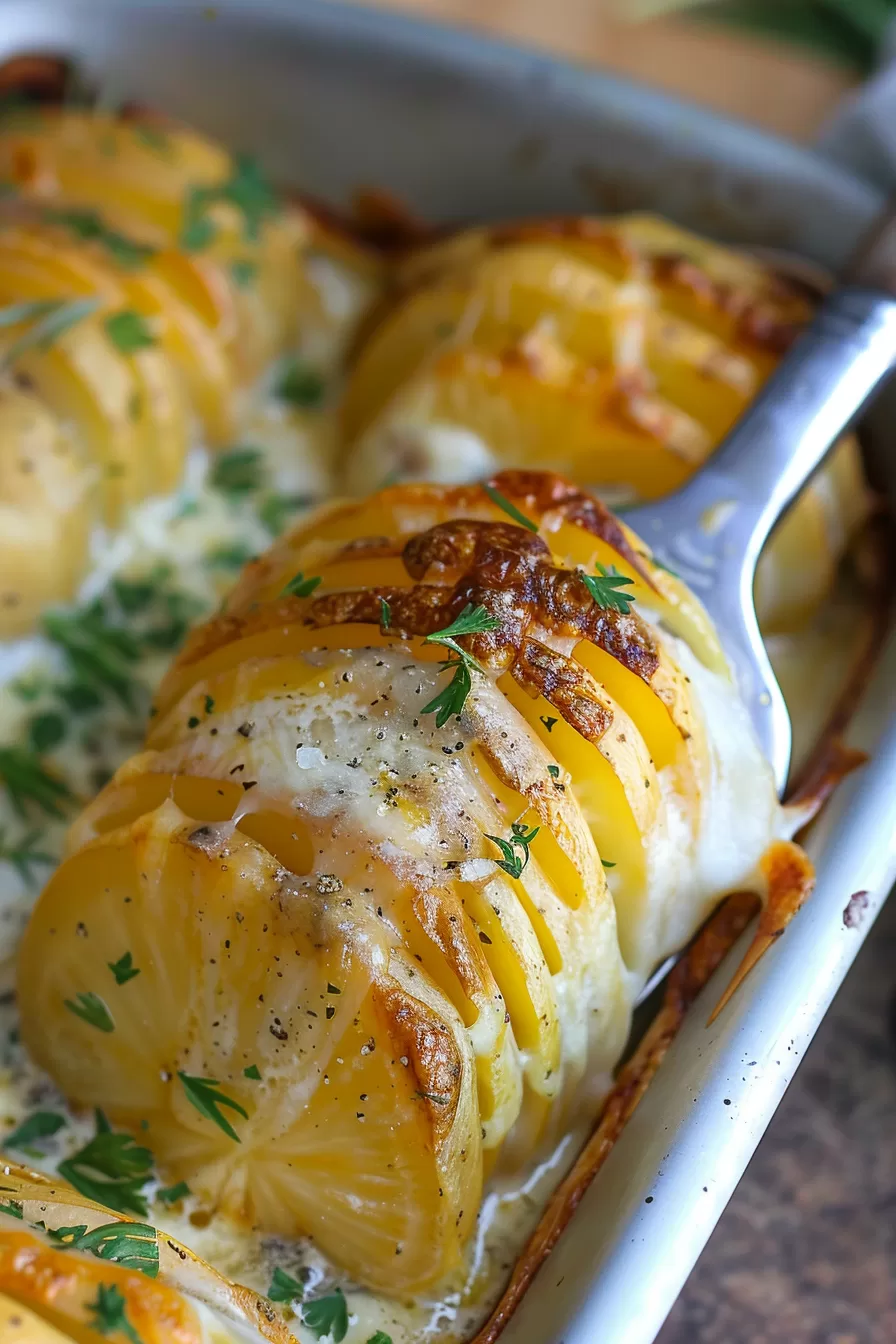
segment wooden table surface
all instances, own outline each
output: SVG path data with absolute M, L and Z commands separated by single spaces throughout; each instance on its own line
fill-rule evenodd
M 896 900 L 885 911 L 811 1047 L 768 1132 L 660 1336 L 657 1344 L 893 1344 L 896 1338 L 896 1056 L 887 1023 L 896 977 Z M 793 138 L 809 141 L 851 84 L 847 74 L 787 48 L 671 18 L 636 24 L 614 21 L 601 0 L 388 0 L 392 7 L 502 35 L 626 74 Z
M 388 7 L 494 34 L 553 51 L 579 62 L 599 64 L 799 140 L 810 139 L 851 83 L 848 73 L 791 47 L 671 16 L 633 23 L 613 16 L 622 13 L 647 9 L 643 0 L 516 0 L 385 0 Z M 367 4 L 383 5 L 384 0 L 364 0 Z

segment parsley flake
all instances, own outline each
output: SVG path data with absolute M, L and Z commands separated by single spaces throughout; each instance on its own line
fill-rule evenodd
M 499 628 L 500 620 L 488 613 L 484 607 L 468 604 L 446 629 L 427 635 L 424 642 L 441 644 L 452 651 L 453 656 L 439 665 L 442 671 L 453 670 L 452 679 L 432 701 L 422 708 L 422 713 L 436 712 L 436 724 L 439 729 L 452 717 L 459 715 L 472 689 L 471 669 L 482 672 L 482 668 L 477 659 L 456 642 L 462 636 L 487 632 Z
M 64 1000 L 64 1004 L 72 1013 L 92 1026 L 105 1033 L 111 1033 L 115 1026 L 114 1021 L 105 1002 L 94 992 L 78 993 L 75 1001 L 68 999 Z
M 628 615 L 635 600 L 634 596 L 619 590 L 634 584 L 634 580 L 621 574 L 613 565 L 606 567 L 597 561 L 596 566 L 598 573 L 594 576 L 582 573 L 581 577 L 596 604 L 601 608 L 607 610 L 614 610 L 624 615 Z
M 117 985 L 123 985 L 140 974 L 140 969 L 133 966 L 132 952 L 127 951 L 115 962 L 107 963 L 108 969 L 113 973 Z
M 221 1107 L 228 1107 L 245 1119 L 249 1118 L 246 1110 L 237 1102 L 220 1092 L 217 1080 L 188 1075 L 178 1070 L 178 1076 L 183 1086 L 187 1098 L 200 1114 L 213 1121 L 229 1137 L 237 1142 L 242 1142 L 229 1120 L 222 1114 Z
M 497 865 L 515 879 L 519 879 L 530 859 L 529 846 L 539 832 L 540 827 L 527 828 L 526 823 L 514 822 L 511 827 L 511 837 L 510 841 L 491 835 L 486 835 L 501 851 L 502 859 L 496 861 Z
M 72 798 L 69 789 L 63 782 L 47 772 L 33 753 L 22 747 L 11 746 L 0 748 L 0 781 L 6 788 L 11 805 L 20 817 L 25 818 L 29 804 L 34 804 L 47 814 L 58 818 L 64 815 L 59 804 Z
M 0 358 L 0 372 L 8 370 L 22 355 L 33 349 L 44 351 L 62 336 L 85 318 L 94 313 L 100 305 L 99 298 L 85 298 L 71 301 L 38 301 L 33 304 L 17 304 L 0 312 L 0 328 L 28 319 L 23 310 L 30 308 L 32 317 L 37 317 L 32 325 L 7 347 Z M 11 311 L 17 314 L 12 320 L 8 319 Z
M 15 842 L 7 840 L 5 832 L 0 829 L 0 862 L 6 862 L 14 869 L 25 886 L 32 886 L 35 880 L 32 868 L 36 866 L 52 866 L 56 861 L 54 856 L 36 847 L 41 839 L 41 831 L 31 830 Z
M 155 345 L 156 339 L 147 322 L 141 314 L 130 308 L 108 315 L 104 321 L 105 330 L 110 340 L 122 354 L 129 355 L 138 351 Z
M 13 1201 L 7 1202 L 0 1202 L 0 1213 L 3 1213 L 23 1221 L 23 1212 L 20 1204 Z
M 322 581 L 320 576 L 305 577 L 303 572 L 299 571 L 286 584 L 280 594 L 281 597 L 292 596 L 303 598 L 309 596 Z
M 253 282 L 257 274 L 257 263 L 244 259 L 237 259 L 231 263 L 230 271 L 235 284 L 242 289 L 248 288 Z
M 89 1324 L 101 1335 L 120 1333 L 132 1344 L 142 1344 L 141 1338 L 127 1317 L 127 1302 L 115 1284 L 98 1284 L 96 1299 L 86 1304 L 86 1309 L 94 1315 Z
M 547 768 L 549 775 L 555 780 L 559 778 L 560 772 L 560 767 L 554 764 L 549 764 Z
M 172 1186 L 158 1190 L 156 1194 L 156 1198 L 167 1205 L 172 1204 L 181 1200 L 188 1196 L 191 1192 L 188 1185 L 185 1181 L 181 1181 Z
M 319 406 L 323 400 L 325 392 L 325 384 L 321 375 L 315 370 L 297 359 L 293 359 L 283 373 L 275 386 L 275 395 L 280 399 L 300 408 L 309 409 Z
M 73 233 L 77 237 L 85 241 L 95 241 L 103 245 L 116 263 L 126 270 L 136 269 L 150 260 L 155 254 L 156 250 L 108 227 L 97 211 L 86 209 L 46 209 L 43 216 L 48 222 L 57 224 Z
M 211 486 L 225 494 L 236 496 L 248 494 L 260 488 L 263 483 L 263 455 L 260 449 L 249 446 L 240 446 L 217 456 L 208 477 Z
M 302 1321 L 319 1340 L 328 1335 L 336 1344 L 341 1344 L 348 1330 L 348 1313 L 346 1299 L 341 1289 L 337 1288 L 331 1293 L 305 1303 L 302 1308 Z
M 391 625 L 391 609 L 390 604 L 382 597 L 380 598 L 381 620 L 381 627 L 383 631 L 387 630 Z
M 617 863 L 601 859 L 601 863 L 603 868 L 607 870 L 615 868 L 616 864 Z
M 258 511 L 259 519 L 272 536 L 278 536 L 284 531 L 287 524 L 294 515 L 308 507 L 313 502 L 309 495 L 272 493 L 263 500 Z
M 122 1214 L 134 1214 L 145 1217 L 147 1212 L 147 1202 L 141 1190 L 151 1177 L 153 1155 L 147 1148 L 139 1146 L 130 1134 L 113 1132 L 102 1113 L 97 1111 L 97 1134 L 82 1148 L 58 1165 L 58 1172 L 82 1195 Z
M 151 1225 L 135 1222 L 112 1223 L 101 1225 L 88 1231 L 85 1225 L 48 1229 L 49 1235 L 70 1249 L 90 1252 L 103 1260 L 120 1265 L 124 1268 L 138 1270 L 151 1278 L 157 1277 L 159 1270 L 159 1254 L 156 1230 Z
M 255 1081 L 261 1080 L 261 1075 L 258 1067 L 255 1063 L 243 1069 L 243 1076 L 248 1079 Z
M 49 1111 L 36 1111 L 20 1123 L 3 1141 L 6 1147 L 18 1149 L 33 1157 L 39 1157 L 43 1155 L 40 1150 L 33 1147 L 34 1141 L 55 1135 L 66 1123 L 65 1117 L 58 1113 Z
M 387 1333 L 380 1330 L 378 1330 L 367 1340 L 366 1344 L 393 1344 L 391 1337 Z
M 535 534 L 539 531 L 538 525 L 521 512 L 517 507 L 495 488 L 487 483 L 483 483 L 482 487 L 493 503 L 517 523 Z
M 280 1268 L 275 1267 L 267 1296 L 272 1302 L 284 1302 L 288 1303 L 304 1297 L 304 1284 L 299 1280 Z
M 28 724 L 28 736 L 31 749 L 39 755 L 51 750 L 64 740 L 66 733 L 66 724 L 62 715 L 54 711 L 49 711 L 33 717 Z

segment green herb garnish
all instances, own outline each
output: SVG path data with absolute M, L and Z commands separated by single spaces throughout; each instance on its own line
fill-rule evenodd
M 270 1286 L 267 1293 L 268 1298 L 274 1302 L 291 1302 L 304 1296 L 304 1284 L 279 1267 L 275 1267 Z
M 248 288 L 253 282 L 257 274 L 257 263 L 244 259 L 237 259 L 231 263 L 230 271 L 234 281 L 239 288 Z
M 69 1248 L 92 1253 L 102 1260 L 118 1264 L 125 1268 L 138 1270 L 151 1278 L 157 1277 L 159 1269 L 159 1254 L 156 1230 L 151 1225 L 134 1222 L 107 1223 L 88 1231 L 85 1225 L 49 1230 L 49 1234 Z
M 171 150 L 171 141 L 168 135 L 158 127 L 145 123 L 134 124 L 133 131 L 135 138 L 147 147 L 159 153 L 168 154 Z
M 300 571 L 291 578 L 280 593 L 280 597 L 292 596 L 303 598 L 310 595 L 322 581 L 321 576 L 311 576 L 307 578 Z
M 325 392 L 325 382 L 319 373 L 299 360 L 294 358 L 279 379 L 275 388 L 275 394 L 278 398 L 295 406 L 307 409 L 319 406 L 323 400 Z
M 114 1029 L 114 1021 L 105 1002 L 93 992 L 77 993 L 76 1000 L 64 999 L 64 1005 L 75 1015 L 90 1025 L 105 1033 L 111 1033 Z
M 23 1213 L 21 1205 L 13 1201 L 7 1202 L 0 1202 L 0 1213 L 3 1213 L 23 1221 Z
M 30 886 L 34 880 L 33 866 L 52 866 L 56 861 L 54 856 L 36 847 L 42 839 L 41 831 L 31 830 L 16 841 L 8 841 L 4 832 L 0 829 L 0 862 L 6 862 L 13 867 L 25 885 Z
M 554 764 L 550 764 L 547 768 L 549 774 L 555 780 L 559 778 L 560 772 L 560 767 Z
M 0 372 L 5 372 L 24 354 L 33 349 L 44 351 L 73 327 L 96 311 L 100 304 L 99 298 L 85 298 L 71 301 L 51 301 L 48 308 L 46 303 L 31 305 L 13 305 L 19 312 L 29 306 L 33 309 L 40 308 L 42 315 L 38 315 L 32 326 L 20 335 L 0 356 Z M 0 321 L 0 326 L 11 325 L 9 321 Z M 13 320 L 18 321 L 24 320 L 19 316 Z
M 245 1078 L 255 1081 L 261 1080 L 261 1075 L 258 1067 L 255 1063 L 243 1069 L 243 1074 Z
M 58 712 L 48 711 L 32 718 L 28 725 L 29 744 L 32 751 L 39 755 L 51 750 L 64 740 L 66 733 L 66 722 Z
M 297 513 L 306 508 L 313 502 L 311 496 L 273 493 L 265 498 L 258 511 L 260 520 L 274 538 L 279 536 L 284 530 L 288 521 Z
M 509 842 L 499 837 L 489 835 L 485 836 L 499 847 L 503 858 L 496 861 L 497 865 L 514 878 L 519 879 L 530 859 L 529 846 L 539 832 L 540 827 L 527 828 L 525 824 L 517 822 L 511 825 L 511 838 Z
M 502 510 L 517 523 L 534 533 L 538 532 L 538 525 L 521 512 L 517 507 L 495 488 L 487 483 L 483 483 L 482 488 L 496 506 Z
M 166 1204 L 171 1204 L 179 1201 L 186 1197 L 191 1193 L 188 1185 L 185 1181 L 181 1181 L 174 1185 L 160 1190 L 156 1193 L 156 1198 Z
M 48 1111 L 36 1111 L 19 1124 L 3 1141 L 4 1146 L 20 1150 L 32 1157 L 38 1158 L 43 1156 L 40 1150 L 33 1147 L 34 1141 L 55 1135 L 66 1123 L 65 1118 L 59 1113 Z
M 104 321 L 104 328 L 110 340 L 122 354 L 128 355 L 155 345 L 156 339 L 145 318 L 134 309 L 124 309 L 107 316 Z
M 86 1145 L 71 1156 L 58 1164 L 58 1170 L 79 1192 L 88 1198 L 120 1213 L 146 1216 L 147 1201 L 140 1191 L 151 1177 L 153 1156 L 149 1149 L 138 1145 L 130 1134 L 113 1132 L 101 1112 L 97 1112 L 97 1134 Z
M 108 250 L 114 261 L 124 269 L 131 270 L 142 266 L 155 255 L 156 249 L 138 242 L 108 227 L 99 212 L 87 209 L 70 209 L 64 210 L 48 209 L 43 213 L 48 222 L 55 223 L 68 230 L 84 241 L 95 241 L 100 243 Z
M 221 1092 L 217 1080 L 187 1075 L 185 1072 L 177 1071 L 187 1097 L 200 1114 L 213 1121 L 229 1137 L 237 1142 L 241 1142 L 239 1136 L 222 1112 L 221 1107 L 229 1108 L 247 1120 L 249 1115 L 241 1105 Z
M 436 724 L 439 729 L 452 717 L 459 715 L 472 689 L 471 669 L 482 672 L 482 668 L 477 659 L 456 642 L 459 637 L 472 634 L 483 633 L 496 629 L 500 624 L 498 617 L 490 616 L 484 607 L 468 604 L 446 629 L 427 635 L 424 642 L 441 644 L 450 649 L 454 656 L 439 665 L 442 671 L 453 670 L 452 679 L 433 700 L 423 707 L 422 713 L 436 712 Z
M 215 460 L 209 475 L 209 482 L 212 487 L 226 494 L 236 496 L 247 494 L 260 488 L 264 481 L 263 455 L 260 449 L 249 446 L 241 446 L 219 455 Z
M 593 576 L 582 573 L 581 577 L 596 604 L 601 608 L 607 610 L 614 610 L 624 615 L 628 615 L 635 600 L 634 596 L 619 590 L 634 584 L 634 580 L 622 574 L 612 565 L 608 567 L 596 562 L 597 575 Z
M 380 598 L 381 620 L 381 626 L 384 631 L 388 629 L 391 625 L 391 609 L 390 604 L 382 597 Z
M 225 182 L 216 185 L 190 187 L 185 198 L 180 238 L 181 246 L 190 251 L 202 250 L 213 242 L 217 235 L 217 226 L 208 216 L 209 211 L 216 203 L 228 203 L 242 214 L 244 236 L 249 241 L 258 241 L 264 217 L 279 212 L 279 201 L 262 176 L 255 160 L 245 154 L 235 157 L 232 174 Z
M 98 1333 L 104 1336 L 116 1333 L 123 1335 L 131 1344 L 142 1344 L 141 1338 L 127 1317 L 127 1303 L 125 1298 L 114 1284 L 98 1284 L 96 1299 L 85 1305 L 94 1318 L 89 1323 Z
M 654 566 L 664 571 L 673 577 L 680 580 L 680 575 L 670 566 L 664 562 L 654 553 L 649 559 Z
M 0 748 L 0 781 L 5 785 L 11 804 L 20 817 L 25 817 L 29 804 L 34 804 L 46 813 L 55 817 L 62 817 L 61 802 L 71 799 L 71 793 L 65 784 L 45 771 L 36 756 L 25 748 L 12 746 Z
M 100 600 L 96 599 L 86 607 L 72 610 L 57 610 L 44 613 L 42 623 L 44 632 L 64 653 L 77 681 L 81 684 L 111 692 L 126 708 L 133 709 L 133 666 L 141 657 L 140 644 L 132 631 L 112 625 Z
M 225 545 L 214 548 L 206 553 L 204 560 L 207 567 L 215 569 L 238 570 L 254 558 L 256 553 L 243 544 L 236 543 L 232 545 Z
M 123 985 L 140 974 L 140 969 L 133 966 L 132 952 L 127 951 L 115 962 L 107 964 L 109 970 L 113 973 L 117 985 Z
M 615 868 L 616 864 L 617 863 L 601 859 L 601 863 L 603 868 L 607 870 Z
M 305 1303 L 302 1308 L 302 1321 L 318 1339 L 328 1336 L 337 1344 L 341 1344 L 347 1332 L 348 1326 L 348 1313 L 346 1299 L 341 1289 L 337 1288 L 333 1292 Z

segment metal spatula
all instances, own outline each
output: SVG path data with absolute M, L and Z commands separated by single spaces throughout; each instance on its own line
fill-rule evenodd
M 753 587 L 757 558 L 772 528 L 835 441 L 852 422 L 896 364 L 896 300 L 881 290 L 855 284 L 837 289 L 824 300 L 813 321 L 712 458 L 679 492 L 658 502 L 624 512 L 625 519 L 701 598 L 716 626 L 764 750 L 773 768 L 779 793 L 785 788 L 791 755 L 791 727 L 788 713 L 760 635 L 753 599 Z M 867 252 L 861 268 L 866 275 L 872 254 Z

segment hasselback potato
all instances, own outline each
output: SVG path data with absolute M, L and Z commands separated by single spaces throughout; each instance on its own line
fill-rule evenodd
M 326 325 L 325 304 L 311 277 L 311 251 L 321 245 L 320 229 L 300 209 L 276 198 L 252 159 L 235 157 L 193 132 L 94 109 L 33 106 L 0 119 L 0 377 L 10 386 L 0 419 L 0 509 L 16 512 L 19 526 L 0 533 L 0 637 L 28 632 L 45 602 L 70 598 L 88 567 L 85 537 L 99 524 L 117 529 L 131 507 L 150 496 L 170 494 L 180 483 L 190 442 L 221 449 L 258 432 L 259 399 L 266 393 L 272 362 L 294 348 L 306 327 Z M 16 484 L 18 428 L 23 422 L 23 397 L 12 402 L 15 388 L 35 403 L 27 428 L 34 461 L 52 451 L 59 460 L 59 481 L 49 501 L 40 488 L 26 500 Z M 18 533 L 32 529 L 46 540 L 43 547 L 22 547 Z M 273 427 L 262 423 L 260 432 L 284 437 L 279 411 Z
M 343 406 L 347 483 L 356 490 L 372 489 L 392 470 L 407 478 L 461 481 L 503 468 L 552 466 L 583 485 L 599 488 L 612 504 L 659 497 L 680 486 L 703 462 L 743 411 L 812 313 L 813 295 L 801 284 L 785 279 L 769 265 L 687 232 L 655 216 L 633 215 L 598 219 L 575 217 L 471 229 L 415 251 L 394 273 L 390 291 L 368 322 L 351 369 Z M 838 559 L 869 508 L 856 440 L 845 438 L 781 525 L 760 563 L 756 602 L 766 631 L 790 627 L 809 617 L 829 590 Z
M 771 776 L 733 689 L 718 641 L 700 604 L 600 502 L 555 474 L 516 471 L 472 487 L 404 486 L 322 509 L 246 569 L 225 609 L 191 636 L 160 688 L 144 751 L 125 764 L 72 828 L 67 856 L 39 899 L 18 956 L 18 990 L 25 1044 L 74 1103 L 100 1107 L 116 1123 L 141 1134 L 170 1179 L 184 1179 L 213 1205 L 273 1234 L 306 1235 L 358 1282 L 399 1298 L 439 1283 L 457 1264 L 491 1172 L 516 1170 L 599 1100 L 625 1042 L 632 1000 L 656 961 L 681 945 L 728 890 L 762 889 L 759 862 L 784 825 Z M 110 972 L 126 953 L 135 972 L 122 983 Z
M 150 1226 L 125 1219 L 79 1195 L 64 1183 L 5 1161 L 0 1216 L 0 1344 L 100 1344 L 105 1339 L 121 1339 L 133 1344 L 232 1344 L 248 1341 L 288 1344 L 295 1339 L 267 1302 L 248 1290 L 227 1281 L 170 1236 L 158 1234 Z

